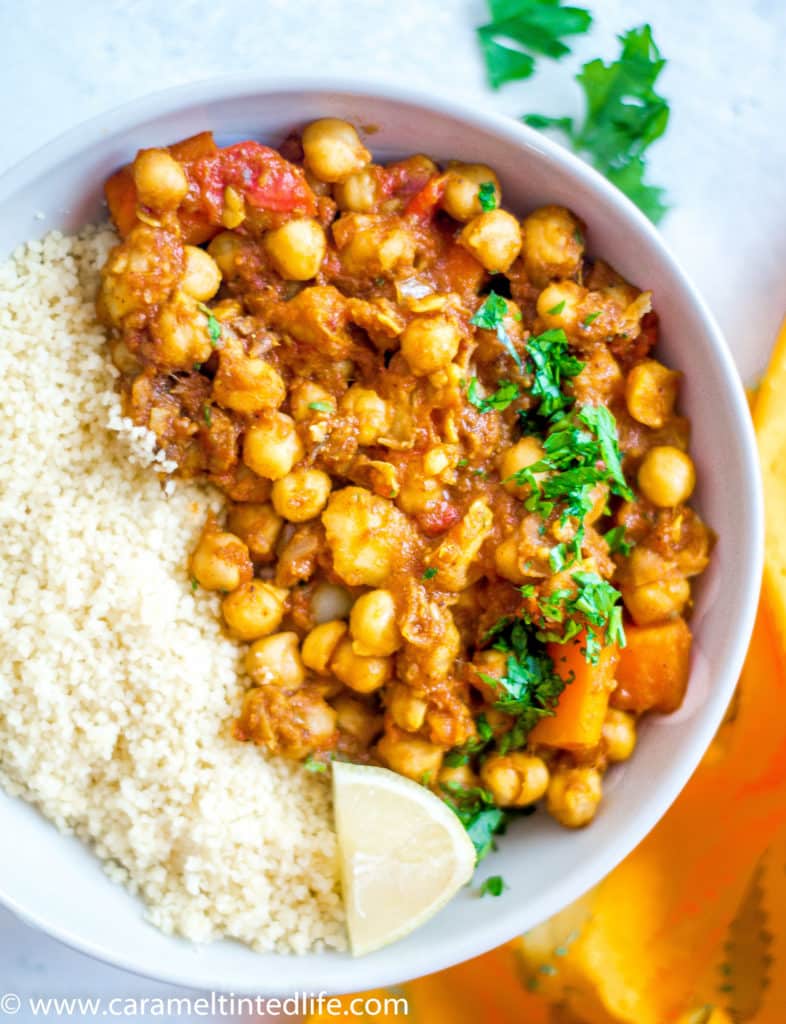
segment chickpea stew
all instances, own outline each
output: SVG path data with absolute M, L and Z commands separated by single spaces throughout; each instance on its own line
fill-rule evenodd
M 192 585 L 221 592 L 226 630 L 245 645 L 249 686 L 234 734 L 321 771 L 329 757 L 380 764 L 430 787 L 456 810 L 483 855 L 506 814 L 540 802 L 565 827 L 585 826 L 598 810 L 606 767 L 633 754 L 638 716 L 679 708 L 689 676 L 691 580 L 707 566 L 714 538 L 688 502 L 695 485 L 687 419 L 676 410 L 680 375 L 652 357 L 659 326 L 649 295 L 585 252 L 584 224 L 568 209 L 547 205 L 520 218 L 503 208 L 499 180 L 490 166 L 453 162 L 441 167 L 425 155 L 377 165 L 352 124 L 328 117 L 287 138 L 278 151 L 249 140 L 219 149 L 208 131 L 164 149 L 143 150 L 105 184 L 110 210 L 122 240 L 107 258 L 99 301 L 127 415 L 150 431 L 180 477 L 209 481 L 226 495 L 225 520 L 209 519 L 191 561 Z

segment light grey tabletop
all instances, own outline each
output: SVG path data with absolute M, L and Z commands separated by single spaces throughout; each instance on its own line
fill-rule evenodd
M 786 93 L 781 75 L 786 43 L 786 7 L 781 0 L 716 0 L 700 5 L 677 0 L 588 0 L 597 21 L 591 36 L 575 44 L 576 59 L 544 67 L 537 77 L 492 94 L 486 87 L 472 28 L 484 19 L 484 0 L 230 0 L 71 0 L 0 1 L 0 171 L 77 122 L 149 91 L 230 71 L 276 74 L 329 71 L 424 86 L 514 115 L 533 110 L 558 114 L 579 111 L 579 92 L 570 75 L 580 61 L 616 53 L 613 35 L 649 19 L 668 63 L 661 86 L 672 102 L 672 121 L 666 137 L 656 145 L 651 158 L 651 179 L 667 187 L 674 207 L 661 228 L 718 317 L 746 383 L 760 372 L 786 304 Z M 155 996 L 182 992 L 97 963 L 28 928 L 0 908 L 0 991 L 32 995 Z M 23 1005 L 15 1020 L 33 1019 Z M 154 1019 L 130 1014 L 123 1019 Z

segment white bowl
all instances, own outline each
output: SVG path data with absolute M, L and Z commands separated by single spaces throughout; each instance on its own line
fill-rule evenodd
M 566 204 L 587 223 L 589 246 L 637 284 L 652 289 L 663 329 L 659 355 L 686 374 L 681 406 L 693 422 L 692 452 L 699 470 L 698 506 L 720 538 L 709 570 L 700 581 L 692 624 L 695 634 L 693 671 L 685 706 L 675 715 L 645 721 L 633 761 L 609 774 L 605 798 L 593 826 L 578 832 L 563 830 L 542 813 L 514 824 L 478 875 L 502 874 L 510 887 L 499 899 L 480 899 L 467 888 L 430 923 L 405 940 L 361 960 L 333 953 L 293 957 L 257 954 L 228 941 L 200 948 L 162 934 L 144 922 L 142 905 L 107 879 L 95 857 L 77 841 L 61 836 L 29 806 L 0 794 L 0 900 L 23 918 L 84 952 L 151 977 L 204 988 L 276 995 L 300 990 L 348 992 L 419 976 L 477 955 L 546 919 L 594 885 L 634 848 L 665 812 L 695 768 L 721 720 L 741 667 L 754 619 L 762 561 L 762 505 L 754 437 L 741 384 L 715 322 L 651 224 L 620 192 L 571 154 L 513 120 L 400 88 L 320 80 L 277 82 L 231 77 L 184 87 L 137 101 L 69 131 L 13 169 L 0 183 L 0 254 L 55 227 L 70 231 L 102 216 L 101 187 L 106 176 L 144 146 L 162 145 L 210 127 L 221 143 L 252 137 L 276 144 L 291 130 L 319 116 L 338 116 L 379 129 L 368 139 L 378 159 L 421 151 L 436 157 L 484 161 L 499 172 L 506 206 L 522 212 L 544 203 Z

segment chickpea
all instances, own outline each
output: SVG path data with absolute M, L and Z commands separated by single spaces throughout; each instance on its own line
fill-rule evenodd
M 330 669 L 335 676 L 351 689 L 359 693 L 370 693 L 382 687 L 392 675 L 392 664 L 390 658 L 360 656 L 354 653 L 351 640 L 346 637 L 339 642 L 330 663 Z
M 237 258 L 243 247 L 240 237 L 231 231 L 226 231 L 218 234 L 210 241 L 207 251 L 218 267 L 224 279 L 229 280 L 236 275 Z
M 640 423 L 655 429 L 661 429 L 673 413 L 680 374 L 671 370 L 655 360 L 647 359 L 631 368 L 625 386 L 626 405 L 631 416 Z
M 489 273 L 506 273 L 521 251 L 521 233 L 518 220 L 502 208 L 482 213 L 471 220 L 462 231 L 459 237 L 460 242 L 478 261 Z
M 486 759 L 481 768 L 480 775 L 483 784 L 492 794 L 497 805 L 501 807 L 522 807 L 534 803 L 545 794 L 549 784 L 549 770 L 541 758 L 518 751 L 504 756 L 495 753 Z
M 469 789 L 479 786 L 480 781 L 468 763 L 463 764 L 450 767 L 446 766 L 441 769 L 439 773 L 438 780 L 441 786 L 445 786 L 449 789 L 451 785 Z
M 606 754 L 610 762 L 621 762 L 627 760 L 632 755 L 636 741 L 635 717 L 624 711 L 611 708 L 607 711 L 602 730 L 602 736 Z
M 402 645 L 402 639 L 396 621 L 396 608 L 392 593 L 385 589 L 375 589 L 360 596 L 353 606 L 350 615 L 350 630 L 353 641 L 353 649 L 356 654 L 367 656 L 390 656 Z
M 358 421 L 358 429 L 357 438 L 360 445 L 372 445 L 389 430 L 392 414 L 389 405 L 376 391 L 354 385 L 342 396 L 339 406 L 342 414 L 354 416 Z
M 644 497 L 658 507 L 667 508 L 676 506 L 688 500 L 695 486 L 695 469 L 691 457 L 674 446 L 657 446 L 648 451 L 639 469 L 638 476 L 638 483 Z
M 585 289 L 571 280 L 560 280 L 549 284 L 542 290 L 538 297 L 536 306 L 538 315 L 549 329 L 562 329 L 568 332 L 574 331 L 578 325 L 580 314 L 580 304 L 585 300 L 587 293 Z
M 355 274 L 366 274 L 374 276 L 387 274 L 403 266 L 411 266 L 416 256 L 416 242 L 410 231 L 402 226 L 391 225 L 389 221 L 376 215 L 344 214 L 333 226 L 334 238 L 346 233 L 347 243 L 340 245 L 342 262 L 347 272 Z M 351 226 L 352 230 L 343 233 L 340 228 Z
M 333 703 L 337 715 L 336 724 L 341 731 L 353 737 L 365 748 L 371 745 L 378 734 L 382 731 L 383 719 L 371 708 L 360 700 L 347 694 L 340 694 Z
M 602 787 L 601 776 L 597 769 L 581 767 L 580 768 L 560 769 L 552 775 L 548 785 L 547 796 L 547 810 L 563 826 L 571 828 L 581 827 L 589 823 L 594 817 L 602 796 Z
M 424 739 L 396 731 L 386 732 L 377 745 L 377 750 L 381 759 L 390 769 L 419 782 L 425 779 L 432 780 L 438 778 L 445 752 Z
M 328 417 L 336 413 L 336 401 L 332 394 L 319 385 L 310 381 L 302 380 L 290 390 L 290 408 L 292 416 L 297 423 L 308 419 Z M 314 408 L 314 405 L 323 406 L 326 408 Z
M 527 578 L 520 565 L 521 560 L 519 556 L 519 545 L 517 536 L 513 534 L 497 545 L 494 551 L 495 568 L 498 574 L 511 582 L 518 584 L 524 583 Z
M 335 583 L 330 583 L 325 581 L 317 584 L 311 595 L 310 607 L 313 620 L 317 625 L 336 619 L 347 619 L 354 600 L 345 587 Z
M 222 352 L 219 359 L 219 366 L 213 382 L 212 395 L 217 404 L 226 409 L 249 414 L 279 407 L 286 396 L 286 387 L 281 376 L 275 368 L 265 360 L 258 358 L 250 358 Z
M 216 294 L 221 283 L 221 272 L 215 260 L 204 250 L 196 246 L 186 245 L 184 249 L 185 259 L 185 272 L 181 284 L 182 290 L 193 298 L 202 302 L 209 300 Z
M 295 690 L 305 682 L 305 669 L 300 655 L 298 635 L 294 632 L 279 632 L 259 639 L 250 646 L 246 654 L 245 667 L 248 674 L 256 684 L 268 684 L 291 690 Z
M 207 528 L 203 533 L 190 559 L 190 569 L 193 576 L 204 590 L 214 590 L 233 591 L 243 583 L 251 579 L 253 572 L 248 549 L 241 539 L 232 533 Z
M 302 523 L 314 518 L 321 513 L 327 502 L 332 486 L 331 478 L 325 472 L 316 469 L 303 468 L 292 471 L 274 482 L 271 495 L 273 506 L 277 513 L 290 522 Z
M 183 293 L 179 293 L 169 302 L 161 307 L 152 332 L 157 344 L 157 355 L 161 362 L 171 368 L 191 369 L 195 362 L 205 362 L 213 351 L 204 316 L 199 310 L 196 300 Z
M 329 665 L 338 645 L 347 632 L 348 628 L 346 622 L 339 620 L 330 620 L 322 623 L 314 627 L 304 638 L 301 650 L 301 656 L 304 664 L 313 671 L 321 675 L 329 675 Z
M 173 209 L 178 206 L 188 191 L 188 181 L 183 167 L 164 149 L 150 149 L 139 151 L 134 162 L 132 172 L 139 200 L 144 205 L 157 210 Z
M 397 726 L 407 732 L 417 732 L 424 723 L 428 707 L 427 702 L 417 695 L 411 687 L 400 683 L 391 687 L 387 693 L 387 707 L 392 719 Z
M 378 201 L 378 180 L 375 167 L 371 165 L 350 175 L 342 182 L 335 185 L 333 189 L 334 198 L 340 210 L 353 212 L 368 213 L 373 211 Z
M 441 315 L 415 317 L 401 335 L 401 351 L 414 374 L 418 376 L 426 376 L 448 365 L 457 354 L 461 338 L 458 328 L 450 319 Z
M 687 579 L 675 570 L 673 573 L 659 580 L 634 587 L 623 584 L 621 589 L 625 606 L 636 624 L 641 626 L 653 624 L 681 614 L 690 598 L 690 585 Z
M 247 545 L 251 559 L 255 562 L 264 562 L 272 560 L 274 549 L 284 522 L 269 504 L 249 503 L 235 504 L 229 511 L 227 522 L 229 529 L 240 537 Z
M 474 653 L 471 665 L 473 672 L 471 678 L 472 685 L 484 695 L 488 701 L 492 702 L 499 699 L 500 689 L 482 677 L 486 676 L 499 681 L 507 674 L 507 667 L 508 655 L 503 652 L 490 649 Z
M 501 198 L 499 181 L 494 171 L 486 165 L 478 164 L 454 163 L 448 167 L 445 191 L 440 205 L 455 220 L 465 222 L 483 213 L 479 197 L 479 189 L 482 184 L 491 183 L 494 187 L 495 204 L 498 208 Z
M 315 177 L 323 181 L 333 183 L 344 181 L 352 174 L 362 169 L 371 159 L 371 155 L 362 144 L 354 127 L 346 121 L 335 118 L 322 118 L 311 123 L 303 130 L 302 141 L 306 164 Z
M 315 277 L 319 270 L 326 252 L 326 238 L 323 228 L 317 221 L 310 218 L 302 218 L 288 221 L 280 227 L 267 233 L 264 238 L 264 246 L 276 271 L 286 280 L 305 281 Z
M 500 461 L 500 476 L 503 486 L 508 493 L 523 499 L 530 494 L 530 486 L 525 484 L 520 485 L 510 478 L 520 471 L 538 462 L 545 454 L 542 444 L 536 437 L 526 436 L 503 452 Z
M 524 267 L 531 282 L 538 287 L 543 287 L 552 279 L 573 277 L 580 269 L 584 246 L 583 236 L 578 222 L 568 210 L 562 207 L 550 205 L 538 209 L 523 220 L 522 231 Z
M 277 412 L 265 416 L 250 425 L 246 433 L 243 445 L 243 462 L 256 474 L 267 479 L 278 480 L 287 475 L 304 454 L 304 450 L 292 419 L 285 414 Z
M 232 632 L 242 640 L 251 641 L 273 633 L 280 625 L 283 618 L 288 594 L 287 590 L 257 579 L 252 579 L 242 584 L 222 601 L 222 610 L 225 621 Z

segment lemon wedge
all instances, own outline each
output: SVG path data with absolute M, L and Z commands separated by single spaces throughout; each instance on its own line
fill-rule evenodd
M 471 879 L 475 864 L 475 850 L 462 824 L 446 804 L 423 786 L 385 769 L 334 761 L 332 768 L 334 809 L 348 931 L 353 955 L 364 955 L 404 937 L 432 917 Z

